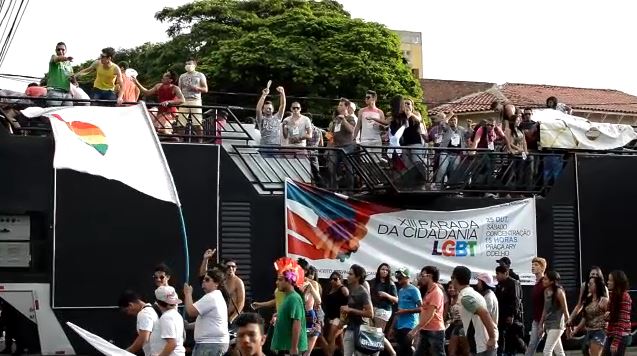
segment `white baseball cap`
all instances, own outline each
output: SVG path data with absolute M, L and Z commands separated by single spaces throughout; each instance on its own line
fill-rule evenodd
M 354 102 L 350 102 L 350 106 L 354 112 L 355 110 L 356 112 L 356 104 Z
M 159 286 L 155 291 L 155 296 L 158 301 L 164 302 L 170 305 L 177 305 L 182 303 L 177 294 L 175 290 L 172 286 Z

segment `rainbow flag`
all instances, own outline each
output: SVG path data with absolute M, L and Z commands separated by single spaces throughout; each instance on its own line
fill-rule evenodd
M 70 169 L 119 181 L 143 193 L 161 200 L 181 205 L 175 188 L 171 173 L 144 103 L 133 106 L 121 107 L 108 107 L 86 106 L 44 108 L 31 107 L 21 111 L 26 117 L 49 117 L 55 140 L 55 152 L 53 165 L 55 169 Z

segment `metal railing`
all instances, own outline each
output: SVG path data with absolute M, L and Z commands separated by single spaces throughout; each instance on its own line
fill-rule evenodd
M 254 178 L 252 183 L 258 185 L 263 191 L 270 192 L 282 191 L 284 182 L 288 178 L 298 181 L 337 191 L 352 193 L 358 193 L 366 191 L 384 190 L 390 188 L 379 169 L 375 174 L 361 166 L 359 152 L 351 152 L 344 148 L 326 147 L 261 146 L 233 145 L 229 155 L 236 157 L 250 173 Z
M 253 176 L 253 183 L 268 192 L 282 191 L 286 177 L 335 191 L 354 193 L 367 192 L 392 191 L 397 193 L 464 194 L 544 195 L 551 188 L 572 156 L 567 153 L 531 153 L 525 157 L 487 150 L 453 149 L 414 147 L 363 146 L 355 145 L 337 148 L 233 145 L 231 155 L 237 157 Z
M 188 105 L 168 106 L 162 107 L 159 103 L 145 103 L 161 141 L 220 144 L 225 139 L 247 143 L 253 139 L 246 127 L 251 125 L 242 123 L 237 117 L 230 106 L 213 105 L 197 106 Z M 29 118 L 21 114 L 20 110 L 33 106 L 46 107 L 49 101 L 55 101 L 72 104 L 74 106 L 115 106 L 117 101 L 100 100 L 54 99 L 0 96 L 0 125 L 4 126 L 13 134 L 26 136 L 39 135 L 49 136 L 51 129 L 48 119 L 43 117 Z M 134 105 L 138 103 L 124 103 L 121 105 Z

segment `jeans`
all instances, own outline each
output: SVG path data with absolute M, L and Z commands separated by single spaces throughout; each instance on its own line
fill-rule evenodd
M 398 345 L 397 355 L 406 356 L 413 356 L 414 354 L 412 347 L 412 339 L 409 338 L 408 335 L 411 329 L 396 329 L 395 332 L 396 341 Z
M 436 183 L 442 184 L 446 175 L 447 179 L 447 185 L 453 185 L 457 179 L 454 179 L 455 174 L 461 161 L 459 156 L 455 153 L 440 153 L 439 158 L 438 170 L 436 174 Z
M 445 331 L 430 331 L 424 330 L 420 332 L 420 342 L 415 353 L 416 356 L 445 356 Z
M 531 329 L 529 342 L 525 356 L 531 356 L 535 355 L 538 346 L 541 340 L 541 338 L 542 330 L 540 329 L 538 324 L 539 322 L 534 320 L 532 323 L 532 327 Z
M 552 356 L 554 352 L 558 356 L 564 356 L 566 355 L 562 346 L 561 337 L 565 330 L 559 329 L 550 329 L 546 331 L 546 340 L 543 352 L 543 356 Z
M 602 353 L 603 356 L 624 356 L 627 348 L 632 342 L 632 336 L 627 334 L 625 337 L 624 335 L 620 341 L 616 354 L 611 352 L 611 347 L 614 337 L 607 337 L 604 346 Z
M 97 100 L 110 100 L 114 101 L 117 100 L 117 96 L 114 91 L 110 90 L 102 90 L 94 87 L 93 90 L 93 94 L 92 99 Z M 114 106 L 116 104 L 112 103 L 98 103 L 94 105 L 110 106 Z
M 343 356 L 366 356 L 356 350 L 356 341 L 354 337 L 354 330 L 346 330 L 344 334 L 343 339 L 344 349 Z M 365 355 L 368 356 L 378 356 L 380 353 L 375 353 L 371 355 Z
M 52 88 L 48 88 L 47 95 L 47 99 L 72 99 L 71 94 L 67 92 L 57 89 Z M 73 106 L 73 101 L 57 101 L 47 100 L 47 106 L 51 107 L 58 106 Z
M 347 160 L 346 155 L 354 152 L 357 147 L 354 143 L 350 145 L 338 146 L 341 150 L 329 151 L 330 185 L 334 190 L 339 188 L 338 180 L 341 162 L 345 165 L 344 179 L 345 181 L 345 188 L 354 189 L 354 176 L 353 168 Z
M 230 344 L 220 343 L 199 343 L 195 345 L 191 356 L 221 356 L 225 354 L 228 350 Z
M 555 184 L 561 172 L 562 168 L 562 159 L 561 155 L 549 155 L 544 157 L 544 164 L 543 171 L 544 185 Z

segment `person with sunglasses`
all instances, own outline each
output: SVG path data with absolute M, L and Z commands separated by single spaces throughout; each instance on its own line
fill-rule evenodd
M 71 90 L 71 78 L 73 75 L 73 70 L 71 62 L 73 61 L 73 57 L 67 55 L 66 50 L 67 50 L 65 42 L 58 42 L 55 49 L 55 54 L 50 57 L 49 66 L 47 77 L 47 97 L 50 99 L 71 99 L 70 88 Z M 46 106 L 73 106 L 73 101 L 57 101 L 49 100 Z
M 236 275 L 237 265 L 236 261 L 233 259 L 229 259 L 225 261 L 226 272 L 225 289 L 228 295 L 228 319 L 230 323 L 243 311 L 245 304 L 245 288 L 244 283 L 241 278 Z
M 117 100 L 117 105 L 121 105 L 123 101 L 123 91 L 120 90 L 116 95 L 115 90 L 116 85 L 121 88 L 123 84 L 122 77 L 122 73 L 119 67 L 112 60 L 115 54 L 115 50 L 111 47 L 102 49 L 99 59 L 95 61 L 88 67 L 80 71 L 76 74 L 76 78 L 78 78 L 94 71 L 96 72 L 96 76 L 93 87 L 93 99 L 98 100 Z
M 289 146 L 298 146 L 305 147 L 307 140 L 312 138 L 312 124 L 309 118 L 301 114 L 301 106 L 299 102 L 293 102 L 291 105 L 292 114 L 284 119 L 282 123 L 282 131 L 283 137 Z
M 228 325 L 228 308 L 220 289 L 223 285 L 224 276 L 219 270 L 208 270 L 202 279 L 202 288 L 206 294 L 196 302 L 193 302 L 193 288 L 186 283 L 184 286 L 184 305 L 188 316 L 197 318 L 194 324 L 194 333 L 195 345 L 192 356 L 219 356 L 224 354 L 228 350 L 230 339 Z

